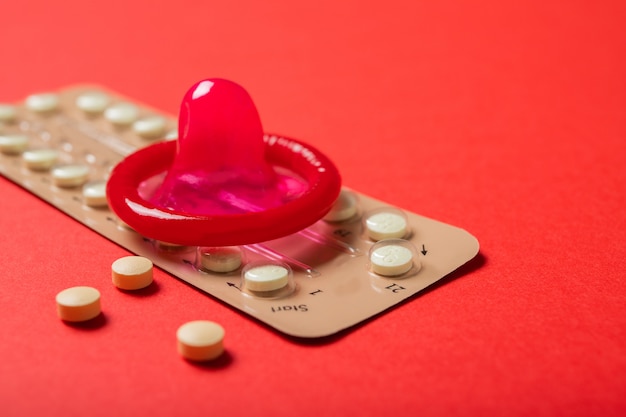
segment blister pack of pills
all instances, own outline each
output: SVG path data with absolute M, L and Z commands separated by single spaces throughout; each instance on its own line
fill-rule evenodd
M 99 86 L 74 86 L 59 91 L 34 94 L 19 103 L 0 104 L 0 173 L 96 232 L 134 253 L 145 257 L 175 277 L 288 335 L 305 338 L 313 338 L 331 335 L 377 315 L 421 291 L 472 259 L 479 251 L 478 241 L 466 231 L 390 205 L 343 186 L 331 207 L 319 220 L 284 236 L 230 245 L 227 237 L 201 244 L 160 239 L 141 233 L 112 210 L 107 184 L 120 165 L 119 177 L 125 161 L 142 150 L 157 144 L 164 149 L 174 148 L 179 120 Z M 329 170 L 323 167 L 323 161 L 301 143 L 278 135 L 264 134 L 264 146 L 280 147 L 277 152 L 295 154 L 314 168 L 307 181 L 316 181 L 312 193 L 321 189 Z M 155 215 L 153 208 L 140 207 L 125 197 L 122 186 L 120 200 L 142 219 L 151 216 L 172 225 L 171 234 L 177 231 L 178 215 Z M 256 206 L 221 190 L 219 197 L 233 207 L 257 210 Z M 138 196 L 152 183 L 150 179 L 140 183 Z M 209 223 L 206 230 L 220 229 L 222 222 Z M 285 183 L 289 191 L 300 186 L 289 179 Z M 307 201 L 303 207 L 308 211 L 316 205 Z M 265 236 L 261 228 L 255 236 Z M 280 208 L 271 208 L 279 214 Z

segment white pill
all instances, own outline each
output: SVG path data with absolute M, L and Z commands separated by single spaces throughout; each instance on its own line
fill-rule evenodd
M 36 149 L 32 150 L 26 151 L 21 155 L 26 165 L 29 169 L 39 171 L 43 171 L 51 169 L 58 160 L 59 156 L 59 152 L 55 150 L 51 149 Z
M 100 113 L 104 111 L 109 104 L 110 100 L 109 96 L 104 93 L 96 91 L 92 91 L 90 92 L 86 92 L 80 95 L 76 99 L 76 106 L 80 109 L 87 113 L 94 114 Z
M 176 130 L 171 130 L 164 136 L 165 140 L 177 140 L 178 138 L 178 131 Z
M 95 318 L 101 313 L 100 292 L 95 288 L 84 286 L 79 286 L 66 289 L 60 292 L 56 296 L 57 314 L 62 320 L 72 322 L 80 322 L 89 320 Z
M 59 104 L 59 100 L 57 95 L 52 93 L 43 93 L 39 94 L 35 94 L 31 95 L 26 99 L 25 104 L 28 109 L 35 112 L 40 113 L 48 112 L 56 109 Z
M 407 223 L 405 217 L 398 213 L 390 211 L 382 211 L 367 217 L 366 222 L 367 231 L 370 238 L 376 241 L 391 238 L 403 238 L 407 233 Z
M 82 185 L 87 181 L 89 173 L 89 168 L 84 165 L 63 165 L 54 168 L 52 171 L 52 175 L 55 185 L 62 187 L 74 187 Z
M 159 116 L 153 116 L 151 117 L 147 117 L 136 121 L 133 125 L 133 131 L 140 136 L 147 139 L 153 139 L 161 137 L 165 134 L 166 122 L 164 118 Z
M 108 204 L 106 196 L 106 181 L 96 181 L 84 185 L 82 192 L 85 204 L 91 207 L 106 207 Z
M 139 113 L 138 108 L 134 105 L 130 103 L 125 102 L 121 102 L 107 108 L 104 114 L 105 118 L 112 123 L 118 125 L 127 125 L 133 123 L 137 118 Z
M 112 281 L 115 286 L 124 290 L 136 290 L 144 288 L 150 285 L 153 281 L 153 262 L 146 258 L 139 256 L 127 256 L 118 259 L 112 263 Z
M 13 121 L 16 117 L 17 114 L 16 107 L 12 105 L 6 104 L 0 104 L 0 121 L 3 122 L 9 122 Z
M 200 257 L 200 263 L 202 268 L 212 272 L 225 273 L 237 270 L 242 265 L 242 250 L 238 247 L 205 247 L 199 249 Z
M 11 134 L 9 135 L 0 135 L 0 152 L 5 154 L 16 155 L 21 153 L 27 148 L 28 142 L 28 137 L 24 135 Z
M 330 222 L 339 222 L 347 220 L 353 217 L 357 213 L 358 205 L 357 199 L 353 192 L 345 190 L 341 190 L 340 194 L 331 209 L 323 219 Z
M 413 253 L 409 248 L 399 245 L 392 244 L 390 245 L 382 246 L 373 250 L 370 256 L 371 270 L 377 274 L 385 276 L 397 276 L 405 273 L 409 271 L 413 264 Z
M 186 323 L 179 327 L 176 334 L 177 340 L 177 348 L 180 355 L 187 359 L 194 361 L 206 361 L 215 359 L 221 355 L 224 351 L 223 341 L 225 333 L 224 328 L 215 322 L 204 320 L 197 320 Z
M 287 268 L 279 265 L 268 264 L 254 267 L 251 268 L 244 273 L 244 284 L 247 289 L 251 291 L 265 292 L 277 290 L 287 286 L 289 279 L 289 272 Z

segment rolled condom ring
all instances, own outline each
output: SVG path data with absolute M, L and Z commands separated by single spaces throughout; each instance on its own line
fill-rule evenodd
M 170 243 L 197 246 L 227 246 L 257 243 L 282 237 L 304 229 L 323 217 L 330 209 L 340 193 L 341 178 L 336 166 L 321 152 L 308 144 L 289 138 L 264 134 L 258 112 L 249 94 L 239 84 L 223 79 L 208 79 L 195 83 L 184 97 L 179 114 L 179 132 L 177 141 L 163 141 L 143 148 L 128 156 L 113 169 L 107 184 L 107 197 L 110 207 L 124 223 L 145 237 Z

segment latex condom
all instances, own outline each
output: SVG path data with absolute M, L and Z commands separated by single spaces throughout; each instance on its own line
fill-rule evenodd
M 110 207 L 124 223 L 145 237 L 170 243 L 200 246 L 204 245 L 221 246 L 257 243 L 289 235 L 310 226 L 328 212 L 339 195 L 341 179 L 337 168 L 324 154 L 310 145 L 294 139 L 264 134 L 258 112 L 249 94 L 239 84 L 223 79 L 207 79 L 194 84 L 184 97 L 180 108 L 178 140 L 162 141 L 141 149 L 128 156 L 113 169 L 107 184 L 107 196 Z

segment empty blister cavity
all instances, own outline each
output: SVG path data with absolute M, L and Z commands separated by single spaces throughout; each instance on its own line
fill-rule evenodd
M 201 270 L 210 272 L 227 273 L 235 271 L 239 269 L 244 261 L 243 252 L 240 247 L 234 246 L 227 246 L 223 247 L 197 247 L 197 254 L 196 267 Z
M 22 157 L 26 166 L 31 170 L 36 171 L 46 171 L 52 168 L 56 164 L 59 159 L 59 151 L 52 149 L 43 148 L 39 149 L 34 149 L 26 151 L 22 154 Z
M 410 231 L 406 214 L 402 211 L 398 209 L 390 207 L 384 207 L 366 213 L 363 218 L 364 227 L 367 237 L 374 241 L 393 238 L 404 238 L 408 236 Z
M 370 271 L 378 275 L 389 277 L 400 277 L 412 270 L 419 270 L 421 266 L 415 247 L 409 241 L 401 239 L 387 239 L 376 242 L 370 249 L 368 266 Z
M 342 222 L 353 218 L 357 215 L 359 206 L 356 194 L 350 190 L 342 189 L 337 199 L 331 208 L 329 212 L 325 215 L 323 219 L 328 222 Z
M 11 134 L 7 135 L 0 135 L 0 152 L 9 155 L 18 155 L 26 149 L 28 145 L 28 137 L 24 135 L 16 134 Z
M 248 264 L 242 271 L 241 288 L 244 292 L 255 296 L 267 298 L 279 298 L 291 294 L 295 289 L 295 284 L 293 280 L 293 273 L 290 267 L 286 263 L 264 261 Z
M 26 108 L 37 113 L 45 113 L 50 112 L 57 109 L 59 103 L 59 99 L 57 95 L 53 93 L 43 93 L 39 94 L 35 94 L 31 95 L 26 99 L 25 104 Z
M 91 114 L 98 114 L 103 112 L 107 107 L 109 105 L 110 99 L 108 95 L 102 92 L 96 91 L 90 91 L 82 94 L 77 97 L 75 103 L 77 107 L 86 113 Z

